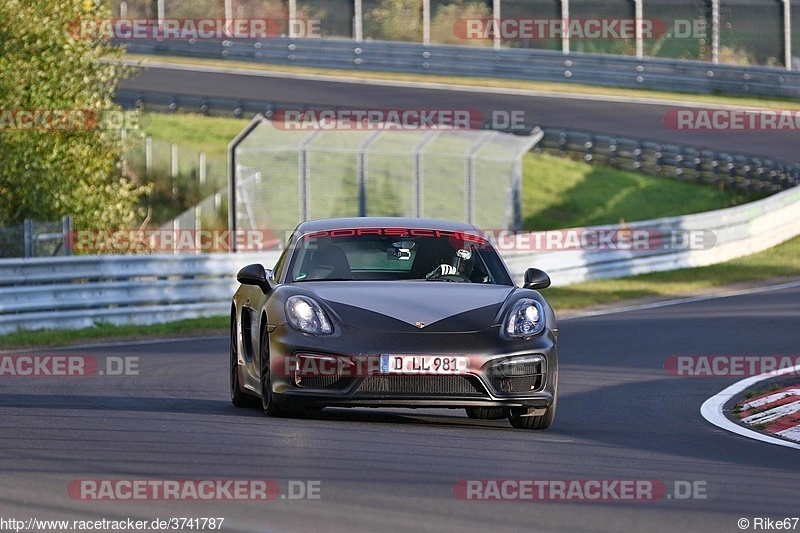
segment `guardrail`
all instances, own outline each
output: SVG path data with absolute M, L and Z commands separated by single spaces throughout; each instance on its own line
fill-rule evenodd
M 495 50 L 491 48 L 375 41 L 358 42 L 335 39 L 293 39 L 280 38 L 261 41 L 238 40 L 216 41 L 162 41 L 152 40 L 114 41 L 118 44 L 126 44 L 130 53 L 164 55 L 253 62 L 265 64 L 347 69 L 353 71 L 377 71 L 516 79 L 699 93 L 712 93 L 793 98 L 800 96 L 800 73 L 775 67 L 726 65 L 700 61 L 656 58 L 641 58 L 614 55 L 513 48 Z
M 694 146 L 647 139 L 637 139 L 586 131 L 566 130 L 557 127 L 541 126 L 545 134 L 537 149 L 564 156 L 569 155 L 590 163 L 599 163 L 606 166 L 694 183 L 714 185 L 719 188 L 736 188 L 752 193 L 771 194 L 800 185 L 800 165 L 778 158 L 735 152 L 729 152 Z
M 234 278 L 237 271 L 248 263 L 261 262 L 270 265 L 277 261 L 278 252 L 188 255 L 120 255 L 19 259 L 0 259 L 0 335 L 20 329 L 72 329 L 92 326 L 97 322 L 120 324 L 149 324 L 189 318 L 227 314 L 237 282 Z
M 504 259 L 518 279 L 528 266 L 535 266 L 548 272 L 555 287 L 594 279 L 615 278 L 652 272 L 712 265 L 766 250 L 800 234 L 800 188 L 794 188 L 757 201 L 730 208 L 703 213 L 616 225 L 598 226 L 573 230 L 576 234 L 615 235 L 615 240 L 594 250 L 588 249 L 528 252 L 521 251 L 505 252 Z M 648 244 L 638 250 L 631 246 L 637 232 L 644 236 Z M 536 242 L 536 233 L 523 236 L 524 242 Z M 571 230 L 558 230 L 564 235 Z M 622 232 L 626 237 L 616 240 Z
M 97 256 L 0 260 L 0 334 L 22 329 L 68 328 L 89 327 L 99 321 L 120 324 L 148 324 L 195 317 L 228 314 L 231 297 L 237 284 L 233 276 L 244 265 L 257 261 L 270 268 L 278 258 L 278 252 L 232 254 Z M 499 243 L 500 251 L 516 279 L 520 281 L 526 268 L 535 266 L 548 272 L 555 286 L 583 281 L 714 264 L 767 249 L 800 234 L 800 188 L 794 188 L 754 202 L 731 208 L 693 215 L 573 230 L 579 234 L 594 234 L 644 231 L 647 236 L 666 237 L 665 246 L 641 250 L 610 246 L 597 250 L 506 250 Z M 693 248 L 687 240 L 670 241 L 670 236 L 691 235 L 693 231 L 713 237 L 708 246 Z M 524 242 L 536 242 L 536 233 L 516 236 Z

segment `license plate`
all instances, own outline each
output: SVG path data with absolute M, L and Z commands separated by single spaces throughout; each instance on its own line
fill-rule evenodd
M 468 358 L 460 356 L 392 355 L 382 353 L 380 365 L 380 374 L 433 375 L 463 375 L 467 373 L 468 365 Z

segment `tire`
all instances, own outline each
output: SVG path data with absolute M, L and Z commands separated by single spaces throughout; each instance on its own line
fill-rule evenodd
M 512 427 L 519 429 L 527 429 L 542 430 L 550 427 L 555 417 L 556 406 L 555 402 L 551 406 L 547 408 L 545 414 L 537 416 L 521 416 L 511 411 L 508 416 L 508 419 Z
M 510 414 L 508 409 L 500 407 L 471 407 L 465 409 L 467 416 L 472 419 L 477 419 L 494 420 L 507 418 Z
M 230 382 L 230 395 L 232 404 L 237 407 L 254 407 L 257 403 L 255 398 L 243 392 L 240 385 L 239 378 L 238 355 L 236 323 L 234 318 L 231 322 L 230 341 L 229 372 Z
M 272 390 L 271 381 L 269 343 L 269 338 L 265 327 L 261 337 L 261 364 L 262 368 L 261 375 L 261 405 L 265 414 L 270 417 L 295 417 L 301 414 L 292 410 L 285 406 L 279 405 L 276 401 Z

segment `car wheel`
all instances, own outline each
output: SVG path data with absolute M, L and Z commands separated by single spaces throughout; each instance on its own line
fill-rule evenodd
M 257 404 L 255 399 L 241 390 L 239 379 L 238 350 L 236 336 L 236 323 L 233 319 L 231 322 L 230 343 L 229 373 L 230 377 L 230 395 L 232 404 L 237 407 L 251 407 Z
M 467 416 L 472 419 L 482 419 L 493 420 L 505 418 L 509 416 L 509 410 L 501 407 L 472 407 L 465 409 Z
M 269 338 L 266 329 L 263 330 L 261 340 L 261 363 L 262 367 L 261 376 L 261 393 L 262 407 L 266 415 L 272 417 L 281 417 L 296 416 L 296 414 L 285 406 L 278 405 L 275 399 L 271 384 L 270 360 L 269 347 Z
M 543 415 L 533 416 L 521 416 L 520 414 L 516 414 L 512 408 L 508 416 L 509 423 L 515 428 L 522 429 L 531 429 L 540 430 L 549 428 L 554 420 L 556 409 L 556 401 L 552 405 L 546 409 L 546 411 Z

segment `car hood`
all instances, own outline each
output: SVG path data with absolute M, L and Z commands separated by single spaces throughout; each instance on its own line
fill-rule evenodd
M 382 331 L 419 332 L 459 332 L 482 331 L 492 326 L 504 302 L 516 288 L 512 286 L 442 282 L 390 281 L 330 282 L 307 282 L 302 285 L 313 292 L 329 306 L 345 323 L 354 328 Z

